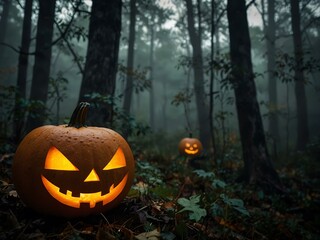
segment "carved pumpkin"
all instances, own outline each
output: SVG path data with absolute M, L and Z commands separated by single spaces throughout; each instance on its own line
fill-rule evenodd
M 18 147 L 14 157 L 13 168 L 13 178 L 18 194 L 25 203 L 32 208 L 42 213 L 47 214 L 70 217 L 83 216 L 97 213 L 112 209 L 122 201 L 130 189 L 134 178 L 134 159 L 130 148 L 126 141 L 117 133 L 110 129 L 99 127 L 88 127 L 84 125 L 89 103 L 80 103 L 73 113 L 69 125 L 54 126 L 50 125 L 39 127 L 30 132 L 23 140 Z
M 196 156 L 200 155 L 203 149 L 203 147 L 199 139 L 195 138 L 194 139 L 190 133 L 190 136 L 187 138 L 183 138 L 179 143 L 178 148 L 181 155 L 190 156 Z

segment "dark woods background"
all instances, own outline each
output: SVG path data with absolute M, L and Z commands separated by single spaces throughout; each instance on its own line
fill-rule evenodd
M 15 1 L 1 0 L 0 44 L 1 116 L 0 122 L 1 151 L 13 149 L 26 133 L 43 124 L 63 124 L 79 101 L 89 101 L 91 105 L 88 124 L 93 125 L 111 127 L 119 131 L 126 137 L 135 137 L 140 134 L 175 136 L 175 145 L 180 136 L 186 135 L 190 132 L 199 137 L 209 154 L 223 155 L 231 139 L 242 141 L 244 161 L 260 161 L 269 166 L 267 144 L 271 153 L 275 158 L 279 153 L 288 155 L 291 151 L 303 150 L 319 137 L 319 64 L 319 5 L 317 1 L 209 1 L 99 1 Z
M 215 162 L 222 159 L 230 144 L 241 143 L 246 172 L 245 177 L 248 181 L 253 175 L 267 175 L 274 176 L 269 154 L 276 159 L 279 154 L 288 156 L 291 151 L 305 151 L 308 145 L 318 140 L 320 128 L 319 119 L 319 52 L 319 3 L 315 1 L 190 1 L 142 1 L 138 0 L 126 1 L 53 1 L 15 1 L 1 0 L 0 42 L 0 81 L 1 114 L 0 125 L 1 151 L 12 151 L 26 133 L 43 124 L 61 124 L 66 122 L 75 106 L 82 101 L 89 101 L 91 105 L 88 124 L 114 128 L 125 136 L 134 139 L 143 135 L 151 138 L 158 134 L 164 140 L 170 138 L 174 146 L 182 136 L 192 133 L 200 138 L 208 154 L 215 154 Z M 260 170 L 252 162 L 265 166 L 264 173 L 252 174 Z
M 150 210 L 144 217 L 168 217 L 167 231 L 178 236 L 190 236 L 190 231 L 225 240 L 227 231 L 251 238 L 264 239 L 276 232 L 278 237 L 269 239 L 312 239 L 311 231 L 319 233 L 319 201 L 320 111 L 320 2 L 316 0 L 221 0 L 112 0 L 73 1 L 55 0 L 0 0 L 0 159 L 1 193 L 8 195 L 10 161 L 21 139 L 34 128 L 48 124 L 67 124 L 74 108 L 82 101 L 90 102 L 87 125 L 109 127 L 122 134 L 129 142 L 136 158 L 137 176 L 133 190 L 139 191 L 139 199 L 132 208 L 141 203 Z M 190 134 L 200 139 L 204 147 L 204 155 L 191 160 L 192 167 L 215 172 L 231 185 L 228 191 L 224 181 L 216 180 L 212 172 L 197 171 L 195 176 L 186 178 L 185 160 L 179 156 L 177 147 L 180 139 Z M 170 220 L 170 209 L 175 208 L 179 216 L 179 206 L 186 202 L 192 205 L 190 219 L 198 222 L 206 216 L 207 226 L 179 225 L 179 219 Z M 157 183 L 165 184 L 166 188 L 149 195 L 150 203 L 141 189 L 146 185 L 159 187 Z M 166 202 L 168 208 L 155 213 L 155 204 L 172 198 L 172 194 L 176 202 Z M 200 195 L 179 202 L 179 197 L 190 196 L 196 192 L 205 192 L 200 196 L 207 211 L 199 207 Z M 146 231 L 146 224 L 153 219 L 143 222 L 141 212 L 135 211 L 143 225 L 132 227 L 138 232 Z M 185 188 L 174 194 L 166 192 L 180 188 L 180 184 L 193 187 L 190 195 L 185 195 Z M 247 202 L 252 218 L 246 219 L 248 213 L 238 195 Z M 245 215 L 227 215 L 232 208 Z M 242 181 L 250 190 L 232 184 Z M 277 193 L 276 197 L 270 198 L 264 193 Z M 0 205 L 7 207 L 8 202 L 1 200 Z M 14 214 L 1 212 L 1 217 Z M 192 185 L 196 180 L 201 183 Z
M 166 157 L 177 156 L 177 146 L 180 139 L 192 135 L 199 138 L 206 149 L 200 160 L 217 167 L 223 167 L 235 160 L 243 169 L 238 179 L 261 187 L 266 191 L 283 193 L 285 189 L 276 170 L 279 163 L 286 164 L 302 154 L 311 153 L 319 162 L 320 126 L 320 37 L 320 2 L 316 0 L 255 0 L 251 1 L 239 0 L 218 1 L 210 0 L 112 0 L 73 1 L 53 0 L 0 0 L 0 154 L 14 152 L 22 137 L 35 128 L 45 124 L 63 124 L 67 122 L 75 106 L 82 101 L 90 102 L 88 125 L 110 127 L 121 133 L 132 145 L 136 155 L 144 153 Z

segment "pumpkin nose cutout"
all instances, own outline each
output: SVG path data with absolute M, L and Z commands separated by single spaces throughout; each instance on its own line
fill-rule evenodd
M 85 182 L 100 181 L 99 177 L 94 169 L 92 169 L 92 170 L 84 181 Z

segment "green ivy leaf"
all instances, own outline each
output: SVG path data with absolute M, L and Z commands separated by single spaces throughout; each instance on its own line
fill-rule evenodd
M 244 215 L 249 216 L 250 215 L 248 211 L 245 207 L 238 207 L 234 206 L 233 208 Z
M 186 211 L 190 211 L 191 212 L 189 215 L 190 220 L 194 220 L 198 222 L 201 218 L 206 216 L 207 213 L 205 209 L 202 208 L 198 205 L 200 201 L 200 196 L 198 195 L 194 196 L 191 196 L 190 199 L 182 198 L 180 198 L 177 200 L 178 204 L 179 204 L 184 207 L 184 208 L 179 211 L 178 213 Z
M 212 183 L 212 187 L 215 188 L 225 188 L 227 184 L 223 181 L 221 180 L 215 179 Z
M 189 216 L 190 220 L 193 220 L 197 222 L 200 221 L 201 218 L 206 216 L 207 213 L 205 209 L 201 208 L 198 208 L 197 211 L 195 211 L 191 213 L 190 214 Z
M 231 205 L 235 207 L 244 207 L 244 205 L 243 200 L 239 199 L 229 199 L 230 205 Z
M 230 198 L 223 194 L 220 195 L 220 196 L 224 203 L 228 205 L 239 212 L 245 215 L 249 216 L 249 212 L 247 210 L 244 206 L 244 204 L 243 200 L 234 198 Z
M 199 177 L 206 178 L 214 178 L 215 176 L 216 175 L 212 172 L 207 172 L 201 169 L 199 170 L 194 170 L 193 172 L 197 174 Z
M 186 208 L 191 208 L 195 206 L 197 206 L 197 205 L 200 201 L 200 195 L 195 195 L 190 197 L 190 200 L 185 198 L 179 198 L 177 201 L 180 205 Z
M 185 198 L 180 198 L 176 201 L 182 206 L 186 208 L 189 207 L 190 207 L 191 203 L 190 205 L 190 200 L 189 200 Z

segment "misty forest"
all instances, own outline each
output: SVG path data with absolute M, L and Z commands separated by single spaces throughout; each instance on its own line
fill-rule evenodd
M 166 239 L 320 239 L 320 7 L 320 1 L 316 0 L 112 0 L 0 0 L 0 239 Z

